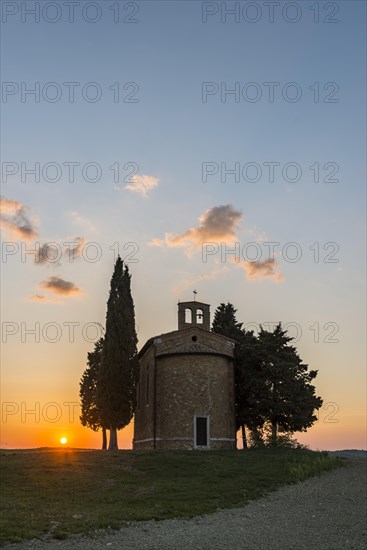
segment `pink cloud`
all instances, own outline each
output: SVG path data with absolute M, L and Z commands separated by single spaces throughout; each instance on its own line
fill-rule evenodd
M 189 229 L 180 235 L 165 234 L 165 244 L 169 247 L 183 247 L 190 253 L 195 250 L 200 248 L 204 242 L 227 243 L 233 243 L 236 239 L 236 233 L 242 216 L 241 212 L 236 210 L 232 205 L 223 205 L 209 208 L 198 218 L 200 223 L 198 226 Z M 160 246 L 162 241 L 154 238 L 155 246 Z
M 28 301 L 36 302 L 45 304 L 47 303 L 58 304 L 62 303 L 58 300 L 52 299 L 43 295 L 36 294 L 28 297 L 27 298 Z
M 44 289 L 52 292 L 58 295 L 68 296 L 80 294 L 81 291 L 74 283 L 66 281 L 62 278 L 55 276 L 51 276 L 46 281 L 42 281 L 39 286 Z
M 27 207 L 20 202 L 15 200 L 11 200 L 1 196 L 0 205 L 0 220 L 1 226 L 10 237 L 16 240 L 24 239 L 29 240 L 35 239 L 38 235 L 33 224 L 30 220 L 27 211 Z
M 234 258 L 229 258 L 232 263 L 243 269 L 246 273 L 247 279 L 252 280 L 271 279 L 277 282 L 281 282 L 284 278 L 278 270 L 278 262 L 274 259 L 269 259 L 261 261 L 254 262 L 242 260 L 236 262 Z
M 159 179 L 152 176 L 136 174 L 131 177 L 132 182 L 123 188 L 132 192 L 136 192 L 142 196 L 147 197 L 149 192 L 153 189 L 159 185 Z

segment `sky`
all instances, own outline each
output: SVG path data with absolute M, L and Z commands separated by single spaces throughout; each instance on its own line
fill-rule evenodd
M 198 300 L 210 304 L 212 316 L 218 304 L 232 302 L 244 327 L 256 331 L 261 325 L 270 330 L 280 321 L 287 329 L 304 362 L 318 371 L 315 388 L 324 401 L 317 424 L 296 438 L 313 449 L 366 448 L 365 293 L 365 92 L 366 3 L 359 1 L 317 2 L 304 0 L 296 2 L 105 1 L 79 2 L 2 1 L 1 195 L 2 257 L 2 356 L 1 379 L 2 423 L 0 446 L 4 448 L 58 447 L 61 436 L 73 447 L 99 448 L 101 435 L 79 425 L 79 380 L 86 366 L 86 357 L 104 328 L 110 280 L 117 253 L 129 264 L 140 349 L 149 337 L 177 329 L 177 301 L 191 300 L 196 289 Z M 119 433 L 119 448 L 131 448 L 132 424 Z

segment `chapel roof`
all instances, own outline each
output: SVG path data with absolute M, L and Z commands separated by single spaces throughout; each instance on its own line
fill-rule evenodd
M 170 355 L 175 354 L 188 354 L 192 353 L 197 354 L 214 354 L 218 355 L 218 353 L 222 354 L 226 354 L 225 352 L 219 352 L 218 349 L 215 349 L 207 345 L 195 342 L 184 342 L 186 343 L 181 343 L 163 351 L 156 354 L 158 356 Z M 231 356 L 231 352 L 227 355 Z

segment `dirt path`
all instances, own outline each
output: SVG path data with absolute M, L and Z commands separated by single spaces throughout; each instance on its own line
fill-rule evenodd
M 242 508 L 226 510 L 188 520 L 169 520 L 132 523 L 118 531 L 109 530 L 102 532 L 94 539 L 74 536 L 65 541 L 49 541 L 45 543 L 36 541 L 6 546 L 17 550 L 33 548 L 47 549 L 84 549 L 98 550 L 107 548 L 129 550 L 272 550 L 365 550 L 367 546 L 366 511 L 367 461 L 349 461 L 347 466 L 295 485 L 285 487 L 265 498 L 253 502 Z

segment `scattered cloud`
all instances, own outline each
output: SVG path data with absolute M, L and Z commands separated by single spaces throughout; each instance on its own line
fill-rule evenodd
M 40 302 L 47 300 L 45 295 L 40 295 L 36 294 L 36 295 L 29 296 L 27 299 L 31 301 Z
M 52 292 L 58 295 L 68 296 L 80 294 L 81 290 L 73 283 L 56 276 L 51 276 L 46 281 L 42 281 L 39 286 L 44 289 Z
M 165 244 L 164 240 L 156 238 L 155 238 L 148 242 L 148 246 L 154 247 L 158 247 L 162 248 L 166 245 Z
M 236 239 L 238 226 L 242 217 L 242 213 L 234 208 L 232 205 L 222 205 L 213 207 L 204 212 L 199 218 L 200 225 L 189 229 L 181 235 L 174 235 L 166 233 L 165 238 L 165 242 L 168 247 L 184 247 L 190 255 L 195 250 L 201 248 L 202 244 L 211 242 L 218 243 L 233 243 Z
M 271 279 L 277 282 L 281 282 L 284 278 L 280 272 L 278 271 L 279 267 L 277 261 L 274 259 L 269 259 L 262 261 L 253 261 L 255 262 L 241 260 L 236 262 L 234 258 L 229 258 L 230 261 L 245 271 L 247 279 L 252 280 Z
M 28 297 L 27 296 L 27 300 L 34 302 L 42 303 L 46 304 L 47 303 L 58 304 L 62 303 L 58 300 L 56 300 L 48 297 L 44 295 L 36 294 Z
M 204 244 L 224 245 L 230 245 L 239 244 L 237 235 L 242 217 L 242 213 L 235 209 L 233 205 L 228 204 L 213 207 L 205 211 L 199 218 L 199 225 L 191 228 L 180 235 L 175 235 L 168 233 L 165 234 L 165 239 L 152 239 L 148 244 L 155 247 L 182 247 L 188 255 L 202 248 Z M 224 260 L 241 268 L 245 271 L 247 280 L 252 280 L 271 279 L 277 282 L 283 281 L 283 277 L 279 270 L 278 262 L 273 258 L 269 258 L 259 261 L 249 261 L 234 257 L 225 253 L 225 251 L 221 250 L 221 258 L 224 251 Z M 244 230 L 256 236 L 256 241 L 260 242 L 264 242 L 269 239 L 266 234 L 253 228 L 244 228 Z M 213 278 L 213 274 L 202 275 L 197 279 L 187 281 L 187 286 L 192 285 L 202 280 Z M 215 270 L 214 273 L 221 273 L 225 270 Z M 185 283 L 183 289 L 187 288 Z
M 45 243 L 39 247 L 35 255 L 34 262 L 38 265 L 42 265 L 48 262 L 54 263 L 59 255 L 58 251 L 54 244 L 49 243 Z
M 66 241 L 70 244 L 68 246 L 64 248 L 64 254 L 67 258 L 68 256 L 69 261 L 73 261 L 78 258 L 80 257 L 81 253 L 86 241 L 84 237 L 75 237 L 69 241 Z
M 64 240 L 61 244 L 54 242 L 47 242 L 38 247 L 35 255 L 34 262 L 38 265 L 45 265 L 47 263 L 60 266 L 61 265 L 60 260 L 65 256 L 69 261 L 71 263 L 81 255 L 83 247 L 86 241 L 84 237 L 75 237 Z
M 149 192 L 153 189 L 159 185 L 159 179 L 152 176 L 136 174 L 131 177 L 132 182 L 123 188 L 132 192 L 136 192 L 145 197 L 147 197 Z
M 0 217 L 1 227 L 9 234 L 11 238 L 18 240 L 22 239 L 31 240 L 37 237 L 38 235 L 33 223 L 29 218 L 26 206 L 19 201 L 8 199 L 4 197 L 1 197 L 0 204 Z

